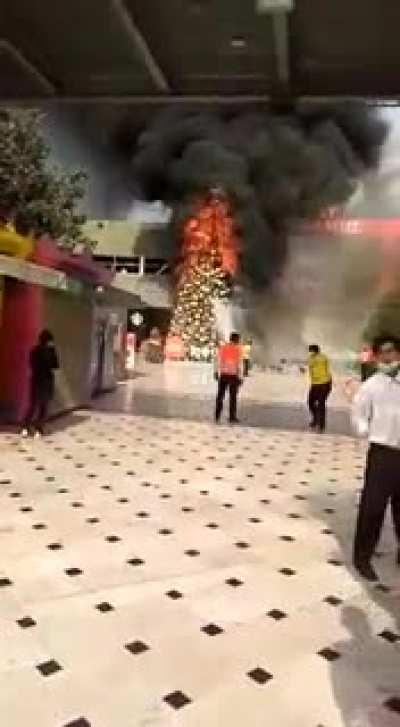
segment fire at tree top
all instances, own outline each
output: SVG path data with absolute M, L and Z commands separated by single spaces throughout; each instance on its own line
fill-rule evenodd
M 268 112 L 236 112 L 224 110 L 203 110 L 173 107 L 159 113 L 137 140 L 133 166 L 135 178 L 147 200 L 161 200 L 174 209 L 173 222 L 178 228 L 174 237 L 175 253 L 179 256 L 183 239 L 182 227 L 198 205 L 193 202 L 216 186 L 224 190 L 231 205 L 241 242 L 241 258 L 240 273 L 247 285 L 257 288 L 268 285 L 284 261 L 286 237 L 292 221 L 316 216 L 327 207 L 344 203 L 354 191 L 357 181 L 365 171 L 377 165 L 386 131 L 385 125 L 372 108 L 362 104 L 346 102 L 338 105 L 299 105 L 291 114 L 276 116 Z

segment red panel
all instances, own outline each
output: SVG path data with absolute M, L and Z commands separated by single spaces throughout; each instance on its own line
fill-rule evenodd
M 43 325 L 43 288 L 8 279 L 5 280 L 2 316 L 2 324 L 0 330 L 0 390 L 1 408 L 12 421 L 20 421 L 24 415 L 28 404 L 30 371 L 29 370 L 29 354 L 31 349 L 36 342 Z

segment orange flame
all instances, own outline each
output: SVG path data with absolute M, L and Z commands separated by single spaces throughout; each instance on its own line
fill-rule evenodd
M 185 266 L 193 266 L 202 257 L 209 256 L 215 259 L 216 265 L 220 265 L 222 269 L 233 277 L 236 273 L 238 268 L 238 240 L 234 231 L 234 223 L 230 211 L 229 205 L 225 200 L 212 196 L 200 209 L 196 216 L 189 219 L 184 226 L 182 252 Z

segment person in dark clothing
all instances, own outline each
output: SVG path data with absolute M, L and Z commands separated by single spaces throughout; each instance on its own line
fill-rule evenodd
M 226 390 L 229 389 L 229 422 L 232 424 L 238 423 L 237 414 L 237 396 L 239 388 L 243 380 L 243 361 L 242 348 L 240 344 L 240 336 L 236 333 L 232 333 L 230 337 L 230 342 L 222 344 L 219 348 L 217 352 L 215 364 L 215 377 L 218 382 L 218 386 L 216 402 L 215 420 L 218 424 L 221 416 Z
M 49 405 L 54 395 L 55 383 L 54 371 L 59 368 L 59 361 L 56 349 L 54 343 L 54 338 L 50 331 L 45 330 L 40 334 L 38 343 L 32 350 L 30 354 L 30 367 L 31 371 L 30 390 L 30 399 L 29 408 L 26 416 L 22 435 L 26 437 L 31 431 L 39 436 L 43 433 L 43 427 L 47 417 Z

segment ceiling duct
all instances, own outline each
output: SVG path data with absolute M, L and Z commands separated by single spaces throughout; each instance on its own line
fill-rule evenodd
M 294 0 L 256 0 L 257 11 L 259 14 L 279 12 L 289 12 L 293 11 L 294 7 Z
M 288 15 L 294 8 L 294 0 L 256 0 L 256 7 L 258 14 L 270 14 L 272 18 L 274 35 L 277 76 L 281 85 L 287 87 L 290 82 L 290 73 Z

